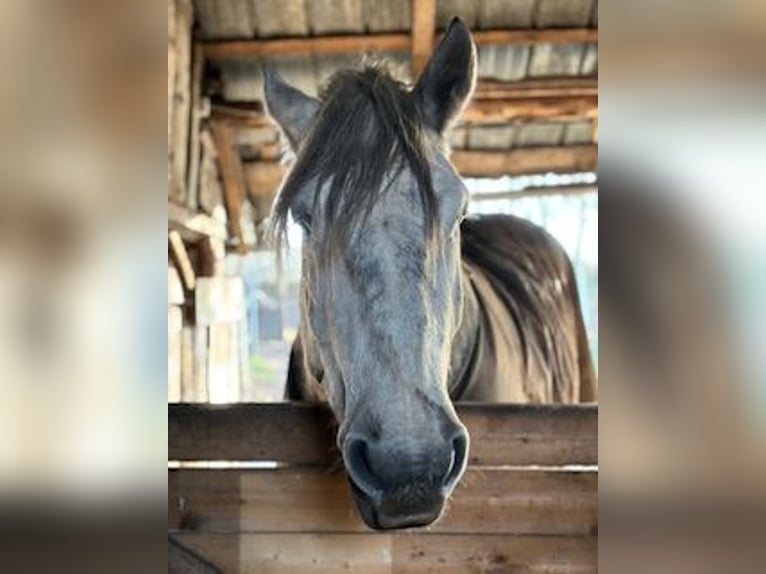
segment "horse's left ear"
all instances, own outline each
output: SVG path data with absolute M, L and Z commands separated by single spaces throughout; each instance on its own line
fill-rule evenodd
M 443 134 L 460 113 L 470 97 L 474 87 L 476 74 L 476 50 L 468 26 L 458 18 L 453 18 L 441 41 L 428 62 L 415 87 L 414 92 L 419 101 L 429 126 L 439 134 Z
M 286 82 L 278 73 L 268 67 L 263 69 L 264 95 L 267 111 L 279 126 L 287 138 L 291 147 L 294 151 L 308 132 L 320 104 L 318 100 L 309 96 Z

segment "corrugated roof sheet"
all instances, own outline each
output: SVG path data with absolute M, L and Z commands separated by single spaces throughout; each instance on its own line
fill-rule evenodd
M 410 30 L 411 8 L 409 0 L 220 0 L 194 0 L 201 38 L 208 39 L 303 37 L 317 35 L 379 33 Z M 597 25 L 597 0 L 440 0 L 437 4 L 437 26 L 442 28 L 456 15 L 475 30 L 518 28 L 583 27 Z M 510 81 L 551 76 L 594 75 L 598 68 L 598 50 L 595 44 L 540 44 L 536 45 L 483 45 L 479 47 L 479 78 Z M 232 58 L 213 63 L 221 72 L 224 99 L 232 101 L 256 101 L 262 98 L 261 66 L 265 63 L 276 68 L 284 77 L 309 94 L 316 94 L 322 83 L 336 70 L 359 65 L 360 54 L 286 55 L 269 58 Z M 591 141 L 593 129 L 591 122 L 563 123 L 538 122 L 519 126 L 481 126 L 459 127 L 452 135 L 452 147 L 490 148 L 495 149 L 541 145 L 564 145 Z M 408 74 L 409 55 L 404 53 L 380 54 Z

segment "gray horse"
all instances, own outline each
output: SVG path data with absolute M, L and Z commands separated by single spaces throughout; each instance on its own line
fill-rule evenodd
M 542 229 L 514 217 L 465 218 L 468 192 L 447 158 L 446 132 L 469 99 L 475 82 L 476 51 L 467 26 L 454 19 L 414 88 L 409 88 L 379 66 L 335 73 L 318 101 L 291 87 L 272 71 L 265 72 L 265 97 L 269 113 L 279 125 L 296 157 L 274 204 L 273 219 L 277 232 L 283 232 L 289 212 L 304 229 L 300 327 L 291 358 L 287 395 L 293 399 L 328 401 L 339 423 L 337 440 L 359 512 L 368 527 L 386 529 L 428 525 L 437 519 L 466 466 L 470 437 L 456 415 L 452 401 L 570 402 L 595 400 L 596 387 L 571 265 L 561 247 Z

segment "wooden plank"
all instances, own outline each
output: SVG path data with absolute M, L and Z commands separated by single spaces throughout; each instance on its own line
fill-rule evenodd
M 387 34 L 328 36 L 322 36 L 307 38 L 288 38 L 265 40 L 228 40 L 208 41 L 203 44 L 206 58 L 224 58 L 250 56 L 270 56 L 288 54 L 310 54 L 407 51 L 411 46 L 410 34 L 400 33 Z M 549 29 L 523 29 L 481 30 L 473 32 L 473 37 L 476 44 L 517 44 L 598 43 L 598 30 L 590 28 L 551 28 Z M 439 40 L 435 37 L 434 44 Z
M 459 173 L 464 176 L 499 177 L 510 175 L 550 172 L 586 172 L 598 170 L 598 146 L 588 145 L 542 147 L 513 149 L 508 151 L 454 150 L 451 155 L 451 161 Z
M 342 571 L 370 574 L 399 574 L 532 573 L 580 574 L 597 572 L 597 539 L 593 537 L 523 536 L 502 535 L 476 536 L 412 534 L 261 534 L 235 535 L 182 533 L 172 537 L 203 555 L 224 572 L 244 574 L 302 574 L 309 571 L 315 574 L 335 574 Z
M 552 80 L 528 80 L 512 82 L 485 81 L 480 82 L 472 100 L 462 114 L 460 121 L 471 123 L 503 123 L 523 119 L 552 118 L 562 120 L 579 120 L 598 117 L 598 80 L 594 78 L 572 78 L 568 81 L 556 78 Z M 266 126 L 274 126 L 270 119 L 254 103 L 238 104 L 231 103 L 214 107 L 214 113 L 217 120 L 237 128 L 257 129 Z
M 223 197 L 223 191 L 219 176 L 218 161 L 218 156 L 216 148 L 209 130 L 203 129 L 200 135 L 201 151 L 199 194 L 198 202 L 200 209 L 222 225 L 224 239 L 226 235 L 226 228 L 225 224 L 227 217 Z
M 196 283 L 196 278 L 193 266 L 179 231 L 175 230 L 171 230 L 168 234 L 168 238 L 172 253 L 185 286 L 188 291 L 194 290 Z
M 555 172 L 595 171 L 598 166 L 598 146 L 591 144 L 582 144 L 569 146 L 544 146 L 506 150 L 486 149 L 479 150 L 467 149 L 453 149 L 450 158 L 457 171 L 462 175 L 468 177 L 500 177 L 510 174 L 516 175 Z M 288 167 L 275 161 L 248 162 L 244 166 L 245 178 L 253 196 L 271 198 L 279 187 Z M 273 143 L 258 147 L 267 156 L 274 152 Z
M 185 301 L 185 295 L 181 280 L 178 271 L 174 266 L 169 264 L 168 267 L 168 305 L 183 305 Z
M 208 340 L 209 344 L 208 353 L 208 399 L 213 403 L 237 403 L 240 399 L 240 372 L 238 323 L 218 323 L 210 325 L 208 329 Z M 237 441 L 236 437 L 230 437 L 230 440 Z
M 179 231 L 184 239 L 195 241 L 199 240 L 205 237 L 211 237 L 221 240 L 225 240 L 227 236 L 225 226 L 219 222 L 205 214 L 193 211 L 184 206 L 168 201 L 168 223 L 169 229 L 174 229 Z
M 473 95 L 474 99 L 486 99 L 541 98 L 552 97 L 559 98 L 585 96 L 598 96 L 598 80 L 597 76 L 579 77 L 565 77 L 551 77 L 543 79 L 527 79 L 515 81 L 480 80 Z
M 194 360 L 194 395 L 196 398 L 196 402 L 204 403 L 208 402 L 207 373 L 208 347 L 208 332 L 206 327 L 202 326 L 195 326 L 193 332 Z
M 172 198 L 181 202 L 185 201 L 187 191 L 186 186 L 187 182 L 188 144 L 191 107 L 191 43 L 193 12 L 191 0 L 176 0 L 175 13 L 176 18 L 174 44 L 173 48 L 175 52 L 174 71 L 176 77 L 173 84 L 172 107 L 171 144 L 169 149 L 170 155 L 170 190 Z
M 244 285 L 241 277 L 201 277 L 198 281 L 195 298 L 196 322 L 198 326 L 209 326 L 216 323 L 239 323 L 246 312 L 245 305 Z
M 536 573 L 577 574 L 594 573 L 598 572 L 598 560 L 597 541 L 596 537 L 476 536 L 425 535 L 421 536 L 396 536 L 393 541 L 394 567 L 391 571 L 397 574 L 423 574 L 427 573 L 450 574 L 463 574 L 467 572 L 504 573 Z
M 588 195 L 598 193 L 598 187 L 594 185 L 571 185 L 567 186 L 532 187 L 517 191 L 482 192 L 469 194 L 471 202 L 481 201 L 504 200 L 518 200 L 528 198 L 549 197 L 553 196 L 566 197 Z
M 222 572 L 215 566 L 171 537 L 168 537 L 168 574 L 216 574 Z
M 246 195 L 243 167 L 235 143 L 234 132 L 230 126 L 216 122 L 211 122 L 211 132 L 216 146 L 223 185 L 224 198 L 228 215 L 229 228 L 233 236 L 238 239 L 240 245 L 245 245 L 245 240 L 241 223 L 241 217 L 242 203 Z
M 574 120 L 574 121 L 598 117 L 598 96 L 593 96 L 558 97 L 543 98 L 539 97 L 475 100 L 470 103 L 463 112 L 459 121 L 464 123 L 477 124 L 499 124 L 534 118 L 536 119 Z
M 333 416 L 325 407 L 294 403 L 229 405 L 225 407 L 181 405 L 169 406 L 168 447 L 169 460 L 270 460 L 296 464 L 325 465 L 338 461 Z M 503 405 L 457 404 L 457 413 L 471 435 L 470 464 L 480 466 L 507 465 L 533 465 L 552 466 L 572 464 L 591 465 L 598 461 L 598 410 L 596 406 L 576 405 Z
M 194 373 L 195 360 L 194 357 L 194 328 L 188 325 L 183 325 L 181 332 L 181 400 L 185 403 L 189 403 L 200 402 L 195 389 Z
M 202 87 L 205 61 L 202 48 L 199 43 L 195 42 L 192 49 L 191 101 L 191 118 L 188 167 L 186 205 L 191 209 L 197 210 L 199 203 L 199 190 L 200 168 L 202 151 L 201 146 L 201 127 L 203 118 L 209 111 L 209 106 L 206 111 L 205 100 L 202 95 Z
M 182 319 L 182 311 L 180 307 L 168 305 L 168 312 L 168 403 L 177 403 L 181 401 L 181 341 Z
M 238 532 L 363 532 L 368 530 L 357 514 L 345 473 L 318 468 L 293 467 L 274 470 L 173 470 L 169 472 L 168 485 L 169 505 L 176 507 L 170 514 L 169 528 L 215 533 Z M 568 535 L 589 535 L 596 532 L 598 519 L 598 476 L 596 472 L 540 471 L 484 469 L 468 469 L 452 497 L 446 515 L 429 528 L 429 532 L 454 533 Z
M 411 73 L 413 78 L 417 78 L 425 66 L 431 54 L 434 45 L 436 22 L 436 0 L 412 0 L 412 19 L 411 62 Z

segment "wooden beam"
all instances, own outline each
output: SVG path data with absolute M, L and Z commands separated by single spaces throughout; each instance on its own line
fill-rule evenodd
M 598 29 L 594 28 L 548 28 L 546 29 L 518 29 L 496 30 L 480 30 L 472 32 L 473 39 L 477 45 L 492 44 L 543 44 L 548 43 L 552 44 L 569 43 L 598 43 Z
M 192 50 L 191 99 L 191 122 L 189 144 L 189 158 L 187 180 L 187 190 L 186 205 L 191 209 L 197 209 L 199 205 L 199 189 L 200 165 L 202 152 L 201 145 L 201 128 L 204 112 L 202 89 L 204 70 L 204 55 L 200 43 L 194 43 Z
M 206 237 L 210 237 L 222 241 L 226 239 L 227 235 L 225 226 L 211 217 L 203 213 L 196 212 L 174 202 L 168 201 L 168 228 L 178 230 L 183 238 L 190 241 L 197 241 Z
M 491 177 L 501 177 L 507 175 L 514 175 L 551 172 L 584 172 L 595 171 L 598 166 L 598 146 L 588 144 L 584 145 L 540 147 L 512 149 L 507 151 L 481 150 L 453 150 L 451 160 L 457 171 L 464 176 Z
M 596 118 L 598 114 L 598 79 L 594 77 L 578 78 L 555 78 L 509 82 L 486 80 L 479 82 L 472 100 L 461 117 L 461 121 L 472 123 L 501 123 L 537 118 L 543 118 L 555 120 L 580 120 Z M 212 110 L 215 120 L 240 128 L 252 128 L 275 127 L 272 121 L 263 113 L 261 104 L 255 102 L 215 104 Z
M 552 146 L 521 148 L 506 150 L 473 150 L 453 149 L 450 158 L 457 171 L 463 176 L 484 177 L 501 177 L 507 175 L 520 175 L 551 172 L 566 172 L 595 171 L 598 166 L 598 146 L 589 144 L 567 146 Z M 249 189 L 254 194 L 273 194 L 280 184 L 287 169 L 285 165 L 272 161 L 246 162 L 244 170 Z M 267 146 L 264 151 L 268 152 L 271 148 Z
M 245 244 L 244 235 L 241 223 L 241 211 L 246 192 L 243 166 L 236 145 L 233 128 L 226 124 L 213 121 L 211 125 L 211 131 L 217 150 L 223 184 L 224 198 L 228 215 L 229 228 L 233 236 L 238 239 L 241 246 Z
M 594 194 L 598 194 L 598 187 L 594 185 L 572 185 L 568 186 L 532 187 L 517 191 L 483 192 L 470 194 L 470 198 L 471 202 L 498 200 L 516 200 L 528 198 L 559 196 L 577 196 Z
M 251 56 L 271 56 L 297 54 L 316 54 L 392 51 L 404 51 L 410 48 L 410 37 L 405 34 L 381 34 L 372 35 L 326 36 L 320 37 L 261 40 L 228 40 L 208 41 L 204 43 L 205 53 L 208 58 L 221 58 Z
M 288 467 L 277 469 L 251 470 L 233 469 L 211 470 L 185 469 L 168 471 L 168 529 L 180 529 L 193 522 L 199 532 L 278 532 L 293 533 L 317 531 L 340 533 L 361 533 L 369 531 L 357 517 L 345 473 L 339 467 L 334 473 L 325 468 Z M 598 521 L 598 473 L 594 471 L 564 471 L 469 468 L 450 499 L 449 512 L 429 529 L 429 533 L 521 534 L 544 535 L 588 535 L 595 531 Z
M 425 66 L 431 54 L 434 44 L 436 28 L 436 0 L 412 0 L 411 61 L 411 74 L 413 78 L 417 78 Z
M 392 34 L 358 35 L 279 39 L 211 40 L 204 43 L 205 55 L 209 58 L 223 58 L 249 56 L 270 56 L 292 54 L 312 54 L 396 51 L 408 51 L 413 45 L 412 38 L 407 33 L 394 33 Z M 489 44 L 598 43 L 598 30 L 591 28 L 551 28 L 541 29 L 486 30 L 472 32 L 474 40 L 477 45 Z M 431 49 L 437 40 L 432 36 Z M 414 12 L 420 2 L 415 2 Z M 413 31 L 416 22 L 413 18 Z
M 171 230 L 168 235 L 168 239 L 170 244 L 172 253 L 185 286 L 187 290 L 192 291 L 196 285 L 196 278 L 193 266 L 190 259 L 189 255 L 179 231 L 177 230 Z
M 513 81 L 504 81 L 488 79 L 479 80 L 473 95 L 473 99 L 503 99 L 526 98 L 547 98 L 551 97 L 558 98 L 592 96 L 598 96 L 598 76 L 583 76 L 565 77 L 553 76 L 551 77 Z
M 168 405 L 168 459 L 177 461 L 218 460 L 276 461 L 293 464 L 326 465 L 338 460 L 332 414 L 326 409 L 304 404 L 275 403 L 271 404 L 240 404 L 223 407 L 182 405 Z M 528 465 L 557 466 L 569 464 L 589 465 L 598 462 L 598 410 L 597 406 L 569 405 L 480 405 L 457 404 L 457 413 L 472 437 L 469 464 L 483 466 L 506 465 Z
M 466 108 L 460 117 L 459 122 L 473 124 L 499 124 L 534 119 L 547 119 L 559 121 L 570 121 L 594 119 L 598 114 L 598 96 L 577 96 L 575 97 L 512 97 L 505 99 L 474 99 Z
M 237 127 L 254 128 L 262 128 L 267 127 L 276 128 L 276 124 L 262 111 L 262 106 L 249 103 L 227 103 L 223 104 L 213 104 L 211 107 L 211 114 L 214 120 L 219 123 L 227 123 Z

